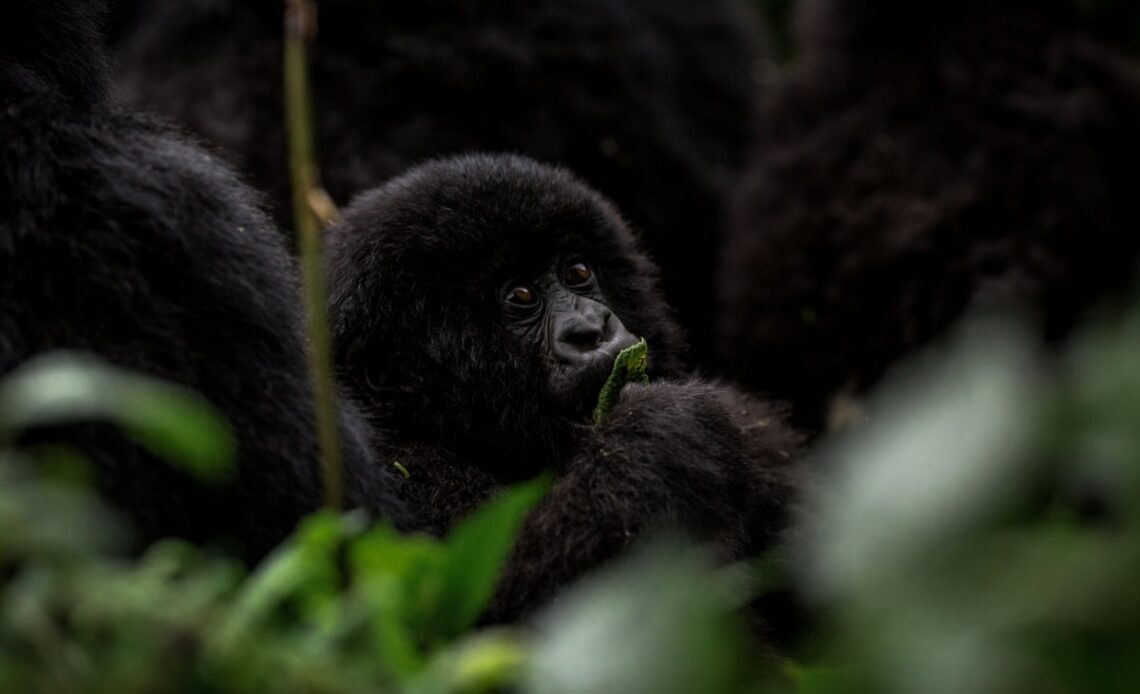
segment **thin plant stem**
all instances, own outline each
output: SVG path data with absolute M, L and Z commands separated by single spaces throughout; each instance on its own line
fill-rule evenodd
M 310 369 L 315 399 L 316 421 L 324 486 L 325 506 L 336 511 L 343 506 L 343 475 L 341 446 L 331 353 L 331 340 L 327 311 L 327 288 L 323 252 L 323 224 L 310 201 L 322 196 L 313 140 L 311 100 L 308 71 L 308 46 L 315 33 L 316 6 L 312 0 L 285 0 L 284 81 L 285 107 L 294 215 L 302 277 L 309 346 Z

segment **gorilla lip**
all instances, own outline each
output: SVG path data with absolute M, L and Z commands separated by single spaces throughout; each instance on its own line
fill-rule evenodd
M 609 378 L 622 349 L 608 349 L 591 358 L 588 364 L 579 370 L 578 385 L 567 397 L 560 398 L 563 409 L 569 412 L 567 416 L 573 423 L 593 425 L 593 413 L 601 392 Z M 646 356 L 647 370 L 651 365 L 651 361 Z
M 580 364 L 574 369 L 576 385 L 570 392 L 566 392 L 557 397 L 562 408 L 568 412 L 568 417 L 576 421 L 585 422 L 589 421 L 599 393 L 607 379 L 617 354 L 600 354 L 590 360 L 588 364 Z

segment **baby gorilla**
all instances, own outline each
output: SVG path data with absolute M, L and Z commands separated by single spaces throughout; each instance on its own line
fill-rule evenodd
M 730 389 L 688 378 L 682 369 L 683 340 L 657 287 L 655 270 L 612 205 L 569 174 L 520 157 L 475 155 L 430 162 L 355 200 L 330 236 L 332 320 L 340 375 L 384 437 L 375 444 L 407 467 L 410 477 L 405 492 L 422 529 L 442 534 L 460 517 L 507 485 L 551 468 L 557 475 L 553 489 L 526 522 L 487 619 L 498 622 L 523 616 L 568 581 L 617 554 L 646 531 L 676 526 L 716 547 L 725 560 L 749 556 L 772 546 L 785 526 L 795 487 L 799 436 L 785 427 L 778 411 Z M 595 428 L 588 418 L 617 353 L 641 338 L 648 340 L 651 384 L 626 386 L 610 418 Z

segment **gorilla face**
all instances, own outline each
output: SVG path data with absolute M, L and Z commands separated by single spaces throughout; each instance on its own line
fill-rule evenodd
M 599 287 L 597 278 L 589 260 L 578 255 L 557 259 L 540 274 L 512 278 L 502 288 L 502 314 L 505 325 L 521 346 L 536 348 L 545 364 L 547 393 L 556 405 L 574 415 L 587 415 L 619 352 L 636 343 L 637 339 L 610 309 Z
M 651 374 L 664 377 L 682 373 L 682 338 L 657 287 L 656 272 L 613 205 L 568 173 L 516 156 L 471 155 L 428 162 L 353 201 L 329 236 L 332 327 L 341 379 L 370 414 L 377 430 L 396 430 L 494 461 L 538 460 L 545 452 L 565 444 L 565 437 L 590 411 L 618 352 L 644 336 L 650 347 Z

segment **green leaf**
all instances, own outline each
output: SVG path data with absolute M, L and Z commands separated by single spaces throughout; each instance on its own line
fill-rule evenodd
M 839 694 L 858 691 L 853 681 L 854 677 L 851 673 L 825 665 L 817 665 L 807 666 L 789 661 L 784 663 L 784 673 L 791 682 L 797 694 Z
M 14 452 L 0 450 L 0 565 L 5 565 L 15 557 L 61 558 L 69 562 L 82 560 L 124 546 L 130 536 L 118 517 L 112 513 L 91 490 L 72 484 L 64 484 L 42 475 L 44 461 L 27 459 Z
M 423 535 L 403 535 L 386 525 L 378 525 L 350 545 L 348 554 L 353 576 L 353 589 L 372 613 L 373 635 L 385 670 L 398 679 L 405 681 L 420 673 L 426 661 L 423 645 L 435 619 L 444 572 L 445 548 L 439 540 Z
M 742 624 L 734 614 L 733 600 L 722 590 L 709 587 L 717 582 L 715 571 L 700 550 L 687 542 L 659 541 L 622 560 L 595 573 L 567 591 L 538 618 L 531 658 L 524 672 L 522 690 L 532 694 L 578 694 L 588 692 L 621 692 L 625 694 L 686 694 L 690 692 L 733 692 L 748 668 L 750 657 Z
M 994 323 L 977 323 L 964 332 L 947 358 L 934 355 L 904 371 L 896 371 L 887 386 L 870 401 L 871 424 L 820 448 L 821 469 L 829 470 L 826 491 L 814 499 L 813 532 L 818 533 L 809 559 L 810 583 L 823 594 L 867 591 L 869 596 L 893 595 L 882 583 L 888 579 L 910 581 L 910 573 L 900 567 L 926 564 L 931 547 L 941 547 L 970 535 L 978 524 L 1000 513 L 1025 490 L 1031 468 L 1024 454 L 1040 407 L 1039 365 L 1024 333 Z
M 595 425 L 599 425 L 609 417 L 619 398 L 621 389 L 628 383 L 648 383 L 647 369 L 648 348 L 646 340 L 642 338 L 639 342 L 620 352 L 615 360 L 613 368 L 599 395 L 598 401 L 593 413 L 593 420 Z
M 551 487 L 552 479 L 548 474 L 529 482 L 515 487 L 480 509 L 454 529 L 447 538 L 442 590 L 435 625 L 435 636 L 451 640 L 473 625 L 486 608 L 492 596 L 503 566 L 511 551 L 518 531 L 527 515 Z
M 363 522 L 358 515 L 337 516 L 327 512 L 319 512 L 308 517 L 289 541 L 268 558 L 246 582 L 208 646 L 218 652 L 225 652 L 264 627 L 281 605 L 288 604 L 300 608 L 301 616 L 313 619 L 339 593 L 341 576 L 338 562 L 344 542 L 361 533 Z
M 517 691 L 516 684 L 527 663 L 527 651 L 524 641 L 514 632 L 500 629 L 478 632 L 469 636 L 436 656 L 422 675 L 412 682 L 408 690 L 412 694 L 491 694 L 496 692 Z
M 0 384 L 0 440 L 14 440 L 19 433 L 33 427 L 58 426 L 93 420 L 109 422 L 121 428 L 128 437 L 150 452 L 203 480 L 216 482 L 232 475 L 235 444 L 233 435 L 226 423 L 201 396 L 188 389 L 116 367 L 92 356 L 75 353 L 57 352 L 29 360 Z
M 458 525 L 444 542 L 417 535 L 405 536 L 381 524 L 350 545 L 349 556 L 354 576 L 354 588 L 375 616 L 374 635 L 388 672 L 405 683 L 418 676 L 440 649 L 470 629 L 486 609 L 522 521 L 550 487 L 550 478 L 545 476 L 509 490 Z M 500 659 L 491 658 L 499 665 L 492 667 L 486 659 L 477 658 L 460 667 L 464 680 L 481 681 L 500 676 Z

